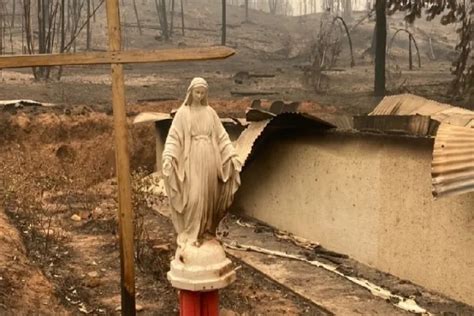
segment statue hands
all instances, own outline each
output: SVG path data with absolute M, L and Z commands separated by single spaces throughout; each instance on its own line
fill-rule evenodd
M 163 175 L 167 177 L 171 175 L 172 167 L 172 163 L 171 165 L 172 160 L 173 159 L 169 157 L 165 157 L 163 160 Z

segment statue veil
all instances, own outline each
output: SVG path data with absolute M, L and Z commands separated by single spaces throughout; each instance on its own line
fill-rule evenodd
M 193 100 L 192 92 L 194 88 L 202 87 L 206 89 L 206 93 L 204 97 L 201 101 L 201 105 L 205 106 L 208 105 L 208 84 L 205 79 L 199 77 L 195 77 L 191 82 L 187 90 L 186 96 L 184 101 L 182 105 L 187 106 L 191 105 Z

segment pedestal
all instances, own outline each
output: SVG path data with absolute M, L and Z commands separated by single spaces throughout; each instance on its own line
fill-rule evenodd
M 231 261 L 227 258 L 224 250 L 222 246 L 216 239 L 204 241 L 199 247 L 191 244 L 187 244 L 177 249 L 175 256 L 171 263 L 167 276 L 173 287 L 183 290 L 194 291 L 210 291 L 223 288 L 235 281 L 236 275 Z
M 231 261 L 227 258 L 224 250 L 221 244 L 217 240 L 214 239 L 205 241 L 198 247 L 192 244 L 186 244 L 178 247 L 175 256 L 170 265 L 170 270 L 167 275 L 168 279 L 174 287 L 180 290 L 180 315 L 185 316 L 217 316 L 219 311 L 219 303 L 218 290 L 231 284 L 236 278 L 236 274 Z

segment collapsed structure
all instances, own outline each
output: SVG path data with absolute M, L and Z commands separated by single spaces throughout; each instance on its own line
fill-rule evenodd
M 246 120 L 223 119 L 224 123 L 245 165 L 242 177 L 242 184 L 232 207 L 234 211 L 257 219 L 277 228 L 320 243 L 330 249 L 347 254 L 360 262 L 474 306 L 474 257 L 470 252 L 474 245 L 474 112 L 410 95 L 387 96 L 369 116 L 355 117 L 352 126 L 345 120 L 337 120 L 334 124 L 304 113 L 288 112 L 283 107 L 276 113 L 257 108 L 249 109 Z M 172 117 L 167 114 L 143 113 L 135 122 L 156 121 L 158 169 L 161 164 L 161 151 Z

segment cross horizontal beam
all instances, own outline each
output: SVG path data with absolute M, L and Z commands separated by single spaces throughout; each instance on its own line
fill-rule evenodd
M 229 57 L 235 54 L 235 50 L 227 47 L 219 46 L 214 47 L 193 48 L 177 49 L 168 49 L 151 51 L 137 50 L 126 51 L 81 53 L 59 54 L 18 55 L 14 56 L 4 56 L 0 57 L 0 69 L 9 68 L 18 68 L 48 66 L 85 65 L 108 64 L 152 63 L 163 62 L 175 62 L 224 59 Z

